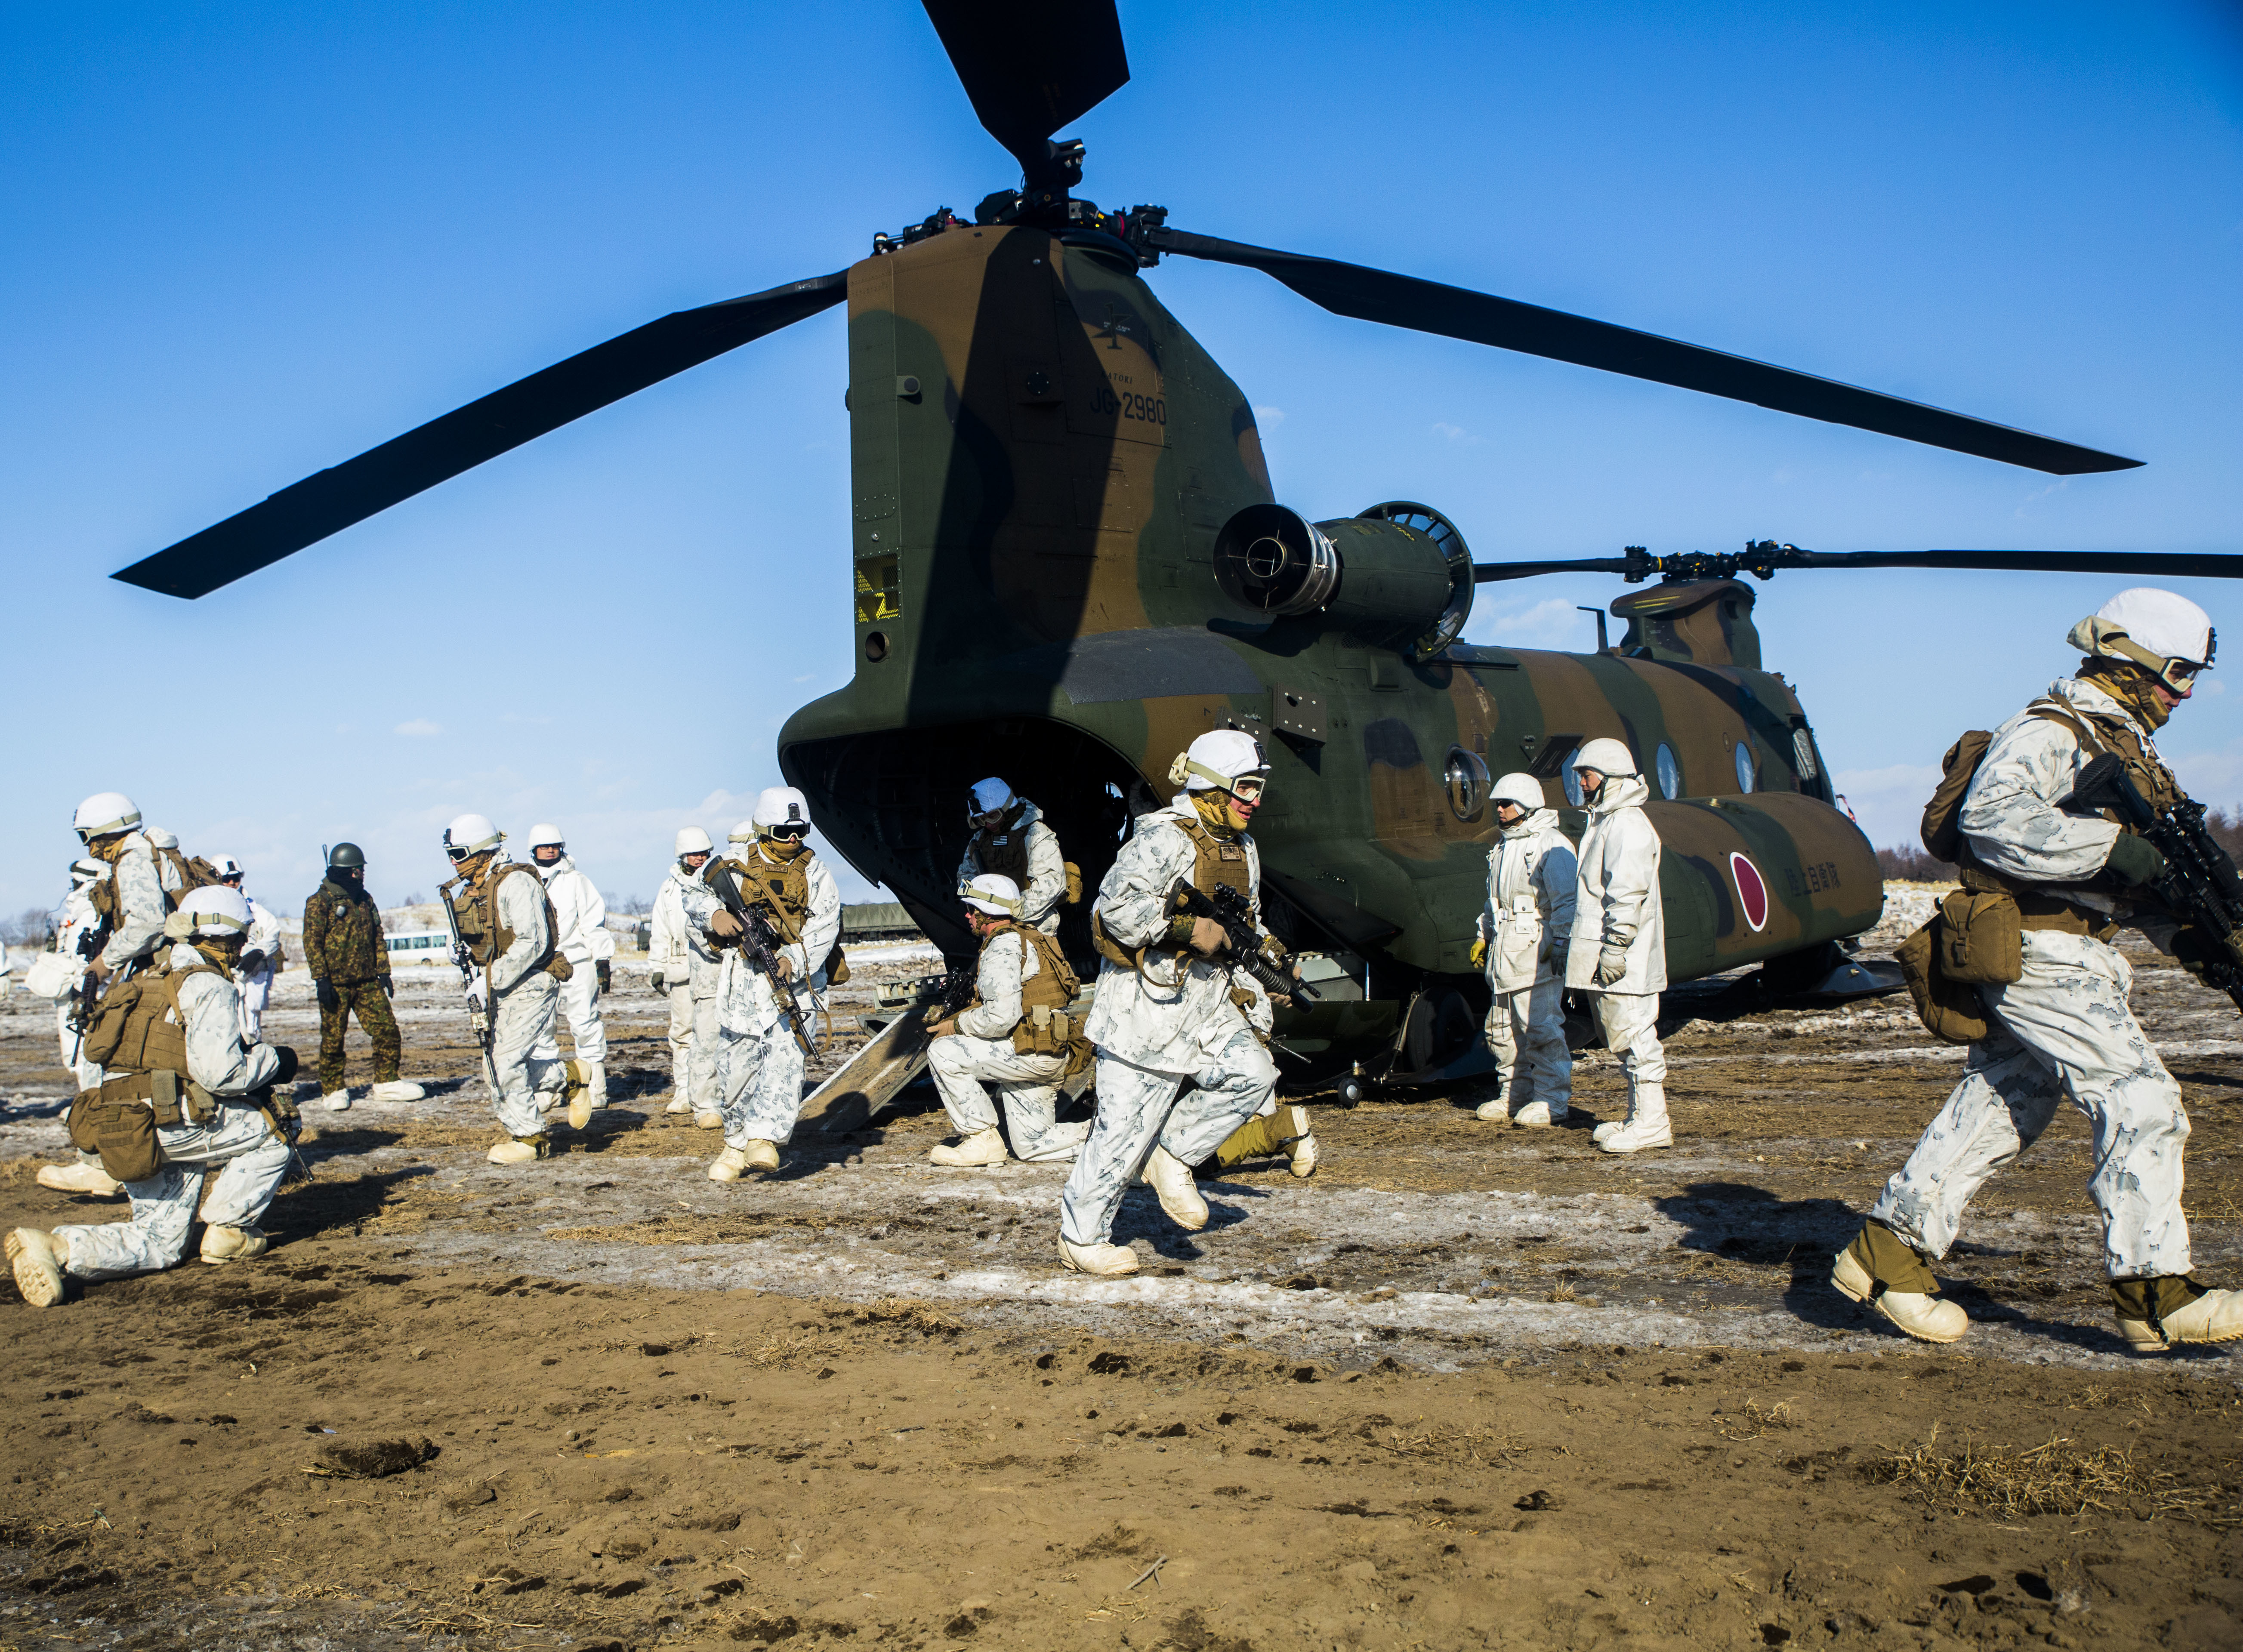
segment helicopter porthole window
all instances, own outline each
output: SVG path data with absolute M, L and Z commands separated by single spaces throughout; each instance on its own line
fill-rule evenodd
M 1445 769 L 1445 785 L 1451 810 L 1461 821 L 1469 822 L 1478 818 L 1484 809 L 1492 783 L 1486 762 L 1476 754 L 1459 747 L 1452 747 Z
M 1662 796 L 1668 800 L 1675 799 L 1681 792 L 1681 782 L 1678 762 L 1670 746 L 1662 742 L 1658 747 L 1654 756 L 1657 776 Z
M 1749 742 L 1740 740 L 1734 749 L 1734 763 L 1739 792 L 1748 793 L 1756 789 L 1757 768 Z

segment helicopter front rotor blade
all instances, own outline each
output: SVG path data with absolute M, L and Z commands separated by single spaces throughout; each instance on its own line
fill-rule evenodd
M 1624 557 L 1473 564 L 1476 584 L 1566 573 L 1617 573 L 1637 583 L 1656 574 L 1668 580 L 1733 577 L 1748 572 L 1765 580 L 1780 569 L 1911 567 L 1966 570 L 2110 574 L 2128 577 L 2188 577 L 2243 578 L 2243 554 L 2199 553 L 2123 553 L 1943 549 L 1895 552 L 1822 553 L 1761 541 L 1739 553 L 1691 553 L 1654 557 L 1641 550 Z
M 112 574 L 117 580 L 185 599 L 199 598 L 487 460 L 653 384 L 824 310 L 846 297 L 846 272 L 838 272 L 670 315 L 560 362 L 275 494 L 256 505 Z
M 1128 81 L 1129 71 L 1115 0 L 924 0 L 924 5 L 982 126 L 1017 158 L 1032 182 L 1045 165 L 1049 135 L 1090 110 Z
M 1511 299 L 1330 259 L 1252 246 L 1159 226 L 1144 232 L 1146 245 L 1162 252 L 1259 269 L 1331 312 L 1616 373 L 2057 474 L 2072 474 L 2137 467 L 2142 462 L 1734 355 Z

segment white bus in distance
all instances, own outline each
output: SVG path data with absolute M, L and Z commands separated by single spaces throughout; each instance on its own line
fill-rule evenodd
M 393 968 L 400 964 L 445 964 L 450 962 L 450 937 L 448 930 L 418 930 L 389 933 L 384 936 L 389 961 Z

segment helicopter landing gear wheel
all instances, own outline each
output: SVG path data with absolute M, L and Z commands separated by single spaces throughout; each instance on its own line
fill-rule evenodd
M 1337 1087 L 1337 1097 L 1341 1105 L 1351 1108 L 1369 1098 L 1371 1093 L 1370 1082 L 1360 1074 L 1351 1074 L 1341 1078 Z

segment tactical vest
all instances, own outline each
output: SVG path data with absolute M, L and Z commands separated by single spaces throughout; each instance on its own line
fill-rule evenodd
M 773 863 L 759 852 L 746 857 L 726 857 L 716 863 L 732 871 L 744 899 L 762 910 L 783 944 L 798 944 L 811 912 L 806 867 L 815 853 L 806 846 L 792 861 Z
M 1068 1056 L 1072 1074 L 1089 1060 L 1089 1047 L 1082 1036 L 1082 1017 L 1068 1012 L 1080 991 L 1080 982 L 1056 942 L 1034 927 L 1008 921 L 992 930 L 984 942 L 983 951 L 1004 935 L 1018 935 L 1034 955 L 1039 969 L 1034 977 L 1025 976 L 1021 984 L 1022 1017 L 1009 1034 L 1015 1054 Z M 960 1013 L 981 1006 L 978 987 L 973 998 Z
M 1177 818 L 1169 823 L 1183 831 L 1192 843 L 1196 856 L 1189 883 L 1200 894 L 1211 897 L 1218 887 L 1230 888 L 1250 902 L 1256 895 L 1245 836 L 1226 841 L 1218 838 L 1196 818 Z M 1102 957 L 1127 967 L 1142 970 L 1142 951 L 1164 950 L 1158 942 L 1135 954 L 1120 945 L 1107 931 L 1101 915 L 1094 909 L 1091 920 L 1093 944 Z
M 557 914 L 535 868 L 521 863 L 494 861 L 479 881 L 465 884 L 457 897 L 449 897 L 461 937 L 475 964 L 488 969 L 495 959 L 511 950 L 518 937 L 499 915 L 495 892 L 508 875 L 528 874 L 535 884 L 544 908 L 549 934 L 547 948 L 529 970 L 542 969 L 558 982 L 572 978 L 573 968 L 556 949 L 559 930 Z M 461 885 L 456 878 L 443 886 L 448 890 Z
M 178 1004 L 178 988 L 195 975 L 208 974 L 227 978 L 226 972 L 205 962 L 183 969 L 165 968 L 120 982 L 105 996 L 83 1044 L 82 1058 L 102 1066 L 106 1076 L 98 1092 L 101 1103 L 152 1102 L 158 1125 L 177 1125 L 183 1116 L 198 1124 L 211 1116 L 217 1105 L 215 1099 L 190 1077 L 183 1013 Z
M 178 887 L 166 890 L 167 900 L 175 906 L 179 897 L 193 890 L 217 885 L 222 882 L 216 865 L 205 857 L 199 856 L 190 857 L 176 848 L 163 848 L 151 845 L 158 862 L 159 884 L 163 882 L 162 869 L 169 865 Z
M 971 844 L 975 861 L 982 873 L 1007 876 L 1025 891 L 1029 881 L 1029 858 L 1027 835 L 1019 823 L 1025 809 L 1018 805 L 1007 812 L 1000 829 L 995 833 L 985 829 L 977 832 Z

